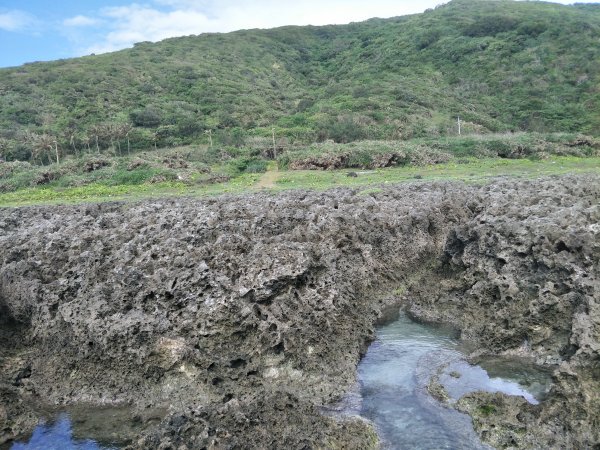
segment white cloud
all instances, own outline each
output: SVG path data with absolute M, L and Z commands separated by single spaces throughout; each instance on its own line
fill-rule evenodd
M 103 41 L 88 48 L 87 52 L 102 53 L 128 47 L 137 42 L 146 41 L 156 41 L 171 37 L 200 33 L 209 27 L 210 20 L 203 13 L 193 10 L 176 10 L 164 11 L 151 7 L 134 4 L 129 6 L 107 8 L 102 11 L 103 16 L 112 24 L 112 29 L 104 36 Z
M 22 11 L 15 10 L 7 12 L 3 13 L 0 13 L 0 30 L 11 31 L 20 31 L 27 28 L 35 22 L 34 18 L 28 14 Z
M 442 2 L 438 0 L 426 0 L 419 3 L 406 0 L 373 0 L 367 3 L 363 0 L 307 0 L 291 3 L 273 0 L 155 0 L 153 5 L 143 5 L 135 3 L 124 6 L 108 8 L 101 11 L 102 16 L 112 25 L 112 29 L 103 37 L 102 41 L 86 49 L 87 53 L 103 53 L 124 48 L 141 41 L 158 41 L 166 38 L 208 32 L 226 32 L 240 29 L 255 28 L 268 28 L 286 25 L 318 25 L 350 22 L 364 20 L 375 16 L 388 17 L 419 12 Z
M 83 53 L 103 53 L 132 46 L 135 42 L 148 41 L 158 41 L 166 38 L 208 32 L 225 32 L 242 29 L 255 28 L 269 28 L 286 25 L 318 25 L 346 23 L 365 20 L 372 17 L 389 17 L 417 13 L 445 2 L 444 0 L 425 0 L 417 2 L 409 0 L 298 0 L 291 2 L 277 0 L 152 0 L 152 3 L 139 4 L 133 3 L 123 6 L 106 8 L 100 11 L 104 23 L 111 26 L 94 45 L 86 47 Z M 95 20 L 84 16 L 78 16 L 82 22 L 86 19 Z
M 97 25 L 100 21 L 97 19 L 82 15 L 78 15 L 64 20 L 63 23 L 64 26 L 73 27 L 83 27 Z

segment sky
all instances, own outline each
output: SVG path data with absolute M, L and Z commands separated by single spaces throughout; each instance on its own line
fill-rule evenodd
M 54 0 L 0 0 L 0 67 L 16 66 L 26 62 L 43 61 L 109 52 L 130 47 L 136 42 L 149 41 L 155 42 L 170 37 L 192 35 L 208 32 L 224 32 L 253 28 L 268 28 L 286 25 L 306 25 L 343 24 L 375 17 L 383 18 L 418 13 L 445 2 L 441 0 L 294 0 Z M 556 1 L 566 4 L 571 1 Z

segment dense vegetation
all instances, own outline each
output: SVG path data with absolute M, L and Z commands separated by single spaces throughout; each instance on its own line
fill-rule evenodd
M 91 186 L 91 191 L 100 188 L 102 192 L 117 191 L 124 186 L 182 186 L 192 190 L 214 184 L 230 182 L 244 184 L 244 180 L 254 183 L 259 178 L 252 176 L 266 171 L 269 161 L 259 150 L 247 147 L 218 149 L 203 145 L 191 145 L 176 148 L 137 152 L 133 155 L 113 156 L 102 154 L 86 154 L 76 158 L 69 158 L 58 164 L 39 165 L 24 161 L 0 162 L 0 195 L 28 189 L 51 189 L 60 193 L 70 189 Z M 546 160 L 557 157 L 600 157 L 600 140 L 573 134 L 551 134 L 522 133 L 518 134 L 493 134 L 399 141 L 364 141 L 341 144 L 331 142 L 317 143 L 286 151 L 277 157 L 280 170 L 308 170 L 409 168 L 420 170 L 424 167 L 449 163 L 465 165 L 478 164 L 482 160 L 494 159 L 511 160 Z M 84 189 L 77 192 L 91 192 Z
M 348 168 L 369 169 L 377 169 L 402 166 L 419 166 L 444 163 L 455 160 L 495 158 L 540 160 L 553 156 L 570 156 L 583 157 L 600 156 L 600 139 L 568 134 L 557 134 L 520 133 L 516 134 L 496 134 L 417 139 L 406 141 L 364 141 L 342 144 L 329 142 L 312 144 L 300 149 L 283 153 L 278 159 L 280 168 L 296 170 L 327 170 Z
M 456 135 L 456 116 L 462 117 L 464 134 L 516 131 L 600 134 L 600 5 L 567 6 L 537 2 L 454 0 L 448 4 L 418 15 L 337 26 L 313 27 L 287 27 L 270 30 L 253 30 L 169 39 L 156 44 L 144 43 L 120 52 L 0 70 L 0 155 L 7 160 L 26 160 L 48 164 L 70 154 L 91 153 L 127 154 L 136 150 L 201 143 L 213 149 L 250 147 L 269 158 L 277 158 L 283 150 L 329 140 L 341 144 L 361 140 L 402 140 Z

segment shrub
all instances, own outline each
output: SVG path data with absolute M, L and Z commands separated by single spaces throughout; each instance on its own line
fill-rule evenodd
M 131 171 L 121 170 L 116 171 L 110 180 L 110 185 L 137 185 L 145 183 L 158 176 L 171 180 L 177 179 L 177 174 L 172 171 L 150 168 L 140 168 Z
M 150 128 L 159 126 L 162 122 L 162 117 L 161 113 L 158 109 L 151 107 L 145 107 L 147 108 L 134 110 L 130 114 L 130 119 L 135 126 L 144 127 Z
M 267 171 L 267 162 L 263 159 L 252 157 L 244 157 L 246 156 L 233 159 L 228 162 L 228 170 L 232 175 L 236 175 L 244 173 L 261 173 Z
M 14 161 L 12 162 L 0 162 L 0 179 L 8 178 L 14 175 L 14 174 L 30 170 L 33 168 L 29 162 L 21 161 Z
M 467 36 L 473 37 L 494 36 L 500 33 L 512 30 L 518 25 L 518 21 L 512 17 L 495 14 L 484 16 L 479 18 L 474 22 L 468 25 L 464 30 L 464 34 Z

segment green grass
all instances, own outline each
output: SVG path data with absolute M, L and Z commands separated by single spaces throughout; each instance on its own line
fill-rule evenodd
M 295 189 L 325 190 L 334 187 L 360 187 L 359 195 L 370 195 L 381 191 L 382 186 L 398 183 L 448 180 L 463 181 L 469 183 L 485 183 L 498 176 L 530 178 L 571 173 L 600 173 L 600 157 L 585 158 L 571 157 L 556 157 L 545 160 L 534 160 L 472 159 L 444 164 L 421 167 L 403 167 L 377 170 L 364 173 L 359 172 L 357 177 L 347 177 L 348 170 L 334 171 L 290 171 L 280 172 L 280 176 L 271 192 Z M 95 183 L 84 186 L 64 188 L 56 187 L 42 187 L 22 189 L 17 191 L 0 194 L 0 206 L 11 207 L 38 204 L 59 204 L 124 200 L 135 200 L 158 197 L 189 196 L 206 196 L 224 194 L 240 194 L 261 190 L 257 186 L 260 174 L 242 174 L 228 182 L 205 185 L 197 185 L 180 182 L 166 182 L 151 184 L 130 184 L 111 186 L 104 184 Z
M 312 189 L 325 189 L 335 186 L 358 186 L 381 185 L 413 181 L 419 181 L 457 180 L 473 183 L 482 183 L 494 177 L 505 176 L 528 178 L 569 173 L 600 172 L 600 158 L 557 157 L 545 160 L 536 160 L 520 159 L 516 160 L 496 159 L 475 159 L 461 160 L 461 164 L 455 161 L 450 163 L 420 167 L 403 167 L 366 171 L 357 177 L 348 177 L 348 170 L 334 171 L 293 171 L 283 172 L 277 183 L 277 189 L 303 188 Z
M 0 206 L 21 206 L 43 204 L 61 204 L 91 202 L 100 202 L 122 200 L 131 200 L 160 197 L 169 197 L 187 195 L 213 195 L 229 193 L 240 193 L 249 191 L 259 178 L 259 174 L 248 174 L 236 178 L 231 181 L 203 186 L 193 186 L 180 182 L 167 182 L 152 184 L 108 186 L 101 184 L 92 184 L 80 187 L 60 189 L 56 188 L 31 188 L 0 195 Z

